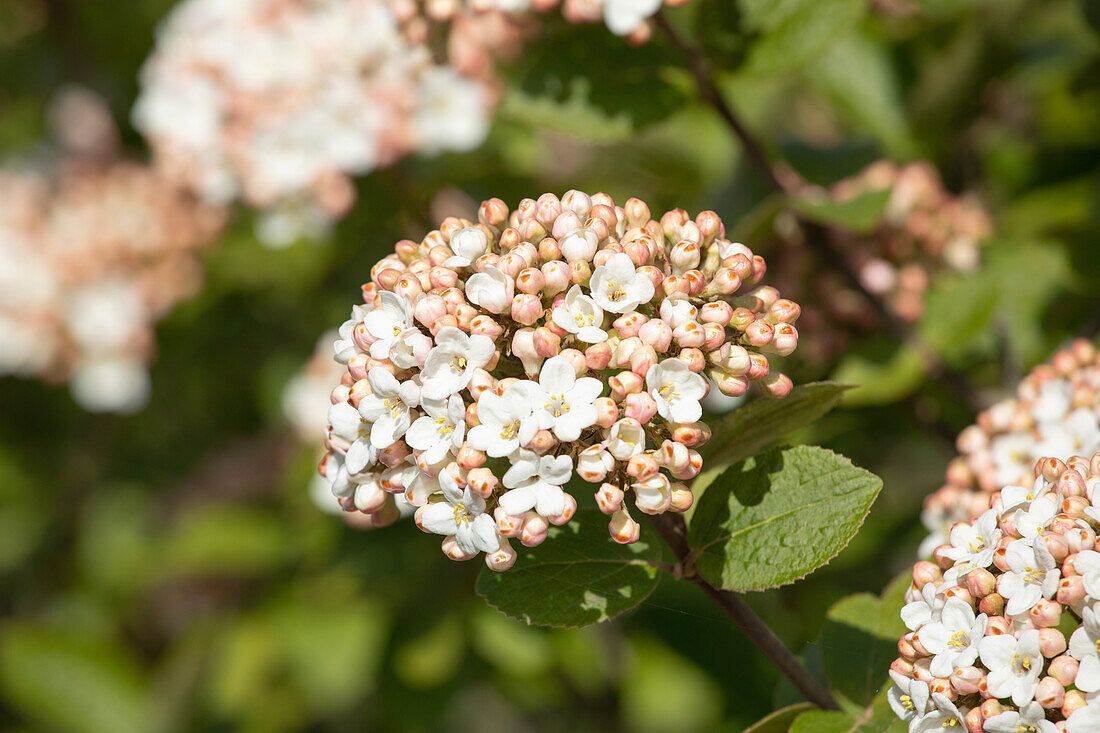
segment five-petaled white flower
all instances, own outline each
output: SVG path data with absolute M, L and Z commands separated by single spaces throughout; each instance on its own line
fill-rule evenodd
M 921 588 L 919 596 L 914 600 L 906 604 L 901 610 L 901 617 L 906 626 L 913 632 L 926 624 L 941 620 L 942 612 L 947 599 L 942 595 L 937 593 L 935 586 L 931 583 L 927 583 Z
M 950 559 L 954 561 L 955 565 L 943 574 L 946 582 L 953 584 L 968 574 L 971 570 L 988 567 L 993 562 L 993 558 L 1002 534 L 998 526 L 998 518 L 996 510 L 990 509 L 977 518 L 972 524 L 959 523 L 950 529 L 950 540 L 951 548 L 944 553 Z
M 1076 687 L 1085 692 L 1093 692 L 1100 691 L 1100 622 L 1094 608 L 1085 607 L 1082 612 L 1082 625 L 1076 629 L 1070 637 L 1069 646 L 1069 654 L 1080 662 L 1078 672 L 1074 682 Z
M 891 669 L 889 675 L 895 684 L 888 690 L 887 698 L 888 702 L 897 716 L 909 724 L 911 729 L 915 721 L 919 721 L 926 713 L 930 699 L 930 690 L 927 683 L 904 676 Z
M 676 358 L 669 358 L 651 367 L 646 375 L 646 387 L 656 403 L 658 414 L 670 422 L 679 423 L 691 423 L 699 420 L 702 415 L 700 400 L 706 395 L 707 387 L 705 379 L 690 370 L 686 363 Z
M 370 435 L 372 427 L 370 421 L 366 419 L 360 411 L 347 402 L 339 402 L 329 407 L 328 418 L 330 428 L 329 441 L 345 450 L 345 472 L 356 474 L 360 472 L 367 466 L 374 463 L 377 457 L 377 449 L 371 444 Z
M 661 6 L 662 0 L 604 0 L 604 19 L 609 30 L 616 35 L 624 36 L 629 34 L 640 27 L 644 21 L 656 13 Z
M 429 464 L 439 463 L 452 450 L 457 454 L 465 435 L 465 406 L 459 395 L 451 395 L 448 400 L 425 400 L 420 404 L 426 415 L 420 417 L 412 423 L 405 435 L 405 442 L 413 449 L 423 451 L 423 460 Z
M 1054 723 L 1046 719 L 1046 711 L 1036 702 L 1030 702 L 1019 710 L 1008 711 L 994 716 L 986 720 L 983 725 L 985 733 L 1019 733 L 1023 731 L 1029 733 L 1057 733 L 1058 730 Z
M 477 403 L 477 414 L 480 424 L 470 429 L 467 439 L 468 444 L 475 449 L 485 451 L 490 457 L 503 457 L 514 453 L 517 449 L 531 441 L 538 429 L 538 421 L 534 414 L 535 404 L 539 398 L 537 385 L 529 380 L 522 380 L 511 384 L 500 396 L 490 389 L 482 392 Z
M 1025 508 L 1035 499 L 1051 496 L 1051 488 L 1040 474 L 1030 486 L 1011 485 L 1005 486 L 1001 489 L 1000 496 L 1002 504 L 1002 511 L 1007 512 L 1011 510 Z
M 423 378 L 422 397 L 426 399 L 444 399 L 466 388 L 472 378 L 474 370 L 485 366 L 493 357 L 495 350 L 494 342 L 488 337 L 480 334 L 471 336 L 453 326 L 445 326 L 436 333 L 435 345 L 426 358 L 422 372 Z
M 519 516 L 532 509 L 544 517 L 556 517 L 562 515 L 566 508 L 566 501 L 562 487 L 572 475 L 573 465 L 569 455 L 556 456 L 539 456 L 532 452 L 520 449 L 518 458 L 504 475 L 502 484 L 510 490 L 501 496 L 499 503 L 506 513 L 513 516 Z
M 370 444 L 378 450 L 387 448 L 403 435 L 411 424 L 411 409 L 419 403 L 420 389 L 413 381 L 400 382 L 388 371 L 380 367 L 374 367 L 368 373 L 368 381 L 372 390 L 372 394 L 364 396 L 359 405 L 359 410 L 363 417 L 373 423 L 370 433 Z
M 1007 599 L 1006 615 L 1013 616 L 1028 612 L 1043 597 L 1050 598 L 1056 591 L 1060 577 L 1060 571 L 1044 542 L 1040 540 L 1031 545 L 1026 540 L 1014 540 L 1007 545 L 1005 557 L 1010 570 L 1000 577 L 997 587 L 999 593 Z
M 465 285 L 465 293 L 470 302 L 481 307 L 490 312 L 496 314 L 501 313 L 510 306 L 514 293 L 514 280 L 496 267 L 489 266 L 482 271 L 470 276 Z
M 551 430 L 561 442 L 572 442 L 579 438 L 582 430 L 594 424 L 598 416 L 594 403 L 602 391 L 603 385 L 599 380 L 589 377 L 577 378 L 571 363 L 566 357 L 559 355 L 545 361 L 539 374 L 539 386 L 542 393 L 538 395 L 535 412 L 541 428 Z
M 979 643 L 979 653 L 982 664 L 990 671 L 986 678 L 989 693 L 995 698 L 1011 698 L 1013 703 L 1019 707 L 1025 705 L 1033 699 L 1043 667 L 1043 658 L 1039 648 L 1039 630 L 1027 629 L 1019 634 L 1018 638 L 1009 633 L 984 637 Z
M 449 245 L 454 254 L 443 262 L 444 267 L 454 268 L 471 266 L 472 262 L 486 252 L 488 245 L 488 241 L 484 232 L 478 227 L 467 227 L 452 234 Z
M 493 517 L 485 513 L 486 501 L 468 487 L 462 488 L 450 471 L 442 471 L 438 477 L 444 496 L 444 501 L 428 504 L 417 511 L 416 518 L 420 527 L 432 533 L 454 537 L 459 548 L 468 555 L 474 555 L 480 551 L 490 553 L 499 549 L 499 535 Z
M 977 642 L 984 637 L 987 620 L 986 614 L 981 614 L 976 617 L 973 609 L 968 603 L 956 598 L 950 598 L 946 602 L 941 615 L 941 620 L 923 625 L 917 633 L 920 642 L 933 656 L 930 667 L 931 674 L 940 678 L 948 678 L 957 668 L 973 664 L 978 655 Z
M 648 303 L 652 298 L 655 291 L 652 281 L 643 274 L 639 274 L 629 256 L 622 252 L 614 254 L 604 265 L 596 267 L 592 274 L 589 284 L 592 298 L 605 311 L 616 313 L 626 313 L 635 309 L 639 304 Z
M 604 316 L 603 309 L 589 296 L 582 293 L 580 286 L 574 284 L 567 293 L 563 305 L 553 309 L 552 316 L 553 322 L 566 331 L 576 335 L 579 340 L 588 343 L 599 343 L 607 340 L 608 336 L 602 327 Z
M 1058 508 L 1054 500 L 1048 496 L 1040 496 L 1016 511 L 1013 518 L 1016 529 L 1028 543 L 1034 543 L 1040 532 L 1046 529 L 1058 512 Z
M 376 339 L 370 346 L 370 354 L 374 359 L 383 360 L 389 358 L 392 349 L 401 333 L 414 326 L 412 308 L 408 300 L 389 291 L 382 291 L 380 295 L 380 306 L 367 313 L 362 321 L 369 334 Z

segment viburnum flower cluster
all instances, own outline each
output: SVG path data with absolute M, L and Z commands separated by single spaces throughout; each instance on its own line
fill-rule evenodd
M 968 272 L 979 266 L 981 245 L 992 233 L 991 217 L 973 196 L 955 196 L 944 187 L 935 168 L 927 161 L 902 165 L 880 159 L 853 177 L 841 180 L 827 189 L 802 184 L 801 196 L 817 204 L 842 204 L 874 192 L 889 191 L 881 222 L 871 231 L 858 233 L 846 228 L 830 227 L 828 233 L 834 247 L 846 260 L 845 266 L 854 271 L 863 287 L 882 301 L 895 317 L 912 322 L 922 317 L 925 293 L 934 277 L 948 271 Z M 864 297 L 839 273 L 821 267 L 820 256 L 808 247 L 798 229 L 779 220 L 776 243 L 785 264 L 777 285 L 806 303 L 803 324 L 816 335 L 805 347 L 809 358 L 823 361 L 845 352 L 852 331 L 867 331 L 877 326 L 877 316 Z
M 934 560 L 916 563 L 902 618 L 909 630 L 897 644 L 901 656 L 892 663 L 890 674 L 895 683 L 888 696 L 896 714 L 909 722 L 911 731 L 935 731 L 965 727 L 972 733 L 1013 733 L 1020 731 L 1091 733 L 1100 729 L 1100 560 L 1096 533 L 1100 526 L 1100 452 L 1089 458 L 1074 456 L 1067 461 L 1046 457 L 1036 462 L 1033 482 L 1006 486 L 990 495 L 989 508 L 974 519 L 953 525 L 948 541 L 935 549 Z
M 160 170 L 194 190 L 205 201 L 222 205 L 238 198 L 264 212 L 256 227 L 261 240 L 274 246 L 289 244 L 302 234 L 318 234 L 353 206 L 355 194 L 351 178 L 389 164 L 412 152 L 467 151 L 479 146 L 487 133 L 492 96 L 485 80 L 464 75 L 451 65 L 434 61 L 429 46 L 411 40 L 390 0 L 186 0 L 176 5 L 161 27 L 156 48 L 141 70 L 142 91 L 133 112 L 135 126 L 147 137 Z
M 485 553 L 488 566 L 501 571 L 514 563 L 513 537 L 529 547 L 544 541 L 550 525 L 568 523 L 578 504 L 565 487 L 574 475 L 597 486 L 595 502 L 610 519 L 609 532 L 618 543 L 636 542 L 640 528 L 628 505 L 645 514 L 687 510 L 694 498 L 685 484 L 703 468 L 697 448 L 710 437 L 699 402 L 713 385 L 727 395 L 743 395 L 754 381 L 768 396 L 783 397 L 791 390 L 791 379 L 771 368 L 768 354 L 788 355 L 796 348 L 798 305 L 759 283 L 767 266 L 747 246 L 726 240 L 722 219 L 708 210 L 693 219 L 677 208 L 653 219 L 645 202 L 631 198 L 620 208 L 608 195 L 570 191 L 560 199 L 552 194 L 522 201 L 514 212 L 497 198 L 481 203 L 477 223 L 450 217 L 420 242 L 404 240 L 375 267 L 335 345 L 335 357 L 348 368 L 332 395 L 322 473 L 346 510 L 395 518 L 398 496 L 415 508 L 419 527 L 444 536 L 443 552 L 457 560 Z
M 951 525 L 958 521 L 972 520 L 989 508 L 992 493 L 1005 485 L 1024 483 L 1030 479 L 1035 462 L 1041 457 L 1053 457 L 1064 461 L 1075 455 L 1089 455 L 1100 449 L 1100 355 L 1091 343 L 1082 339 L 1055 353 L 1049 362 L 1033 369 L 1018 385 L 1015 396 L 1001 401 L 979 414 L 976 423 L 963 430 L 958 437 L 957 446 L 960 455 L 949 464 L 942 487 L 926 499 L 921 519 L 931 534 L 921 546 L 920 557 L 927 558 L 935 547 L 945 541 Z
M 103 103 L 88 91 L 73 89 L 59 96 L 50 113 L 61 148 L 50 159 L 9 162 L 0 173 L 0 373 L 40 377 L 51 382 L 69 381 L 74 398 L 89 411 L 134 412 L 146 403 L 150 389 L 147 364 L 154 354 L 154 324 L 179 301 L 196 291 L 201 282 L 200 252 L 222 230 L 223 211 L 197 203 L 148 166 L 121 159 L 115 146 L 117 131 Z

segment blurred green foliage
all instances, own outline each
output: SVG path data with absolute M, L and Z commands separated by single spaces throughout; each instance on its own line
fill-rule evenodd
M 505 70 L 509 87 L 489 141 L 476 153 L 406 161 L 359 181 L 360 203 L 328 242 L 301 242 L 282 252 L 257 245 L 245 211 L 207 259 L 207 288 L 161 323 L 152 404 L 135 418 L 92 416 L 74 407 L 64 389 L 7 378 L 0 387 L 0 730 L 88 731 L 279 730 L 465 731 L 739 731 L 789 699 L 774 672 L 695 587 L 665 579 L 636 611 L 612 623 L 575 631 L 534 629 L 500 615 L 473 594 L 478 567 L 450 563 L 409 523 L 362 534 L 315 510 L 305 494 L 317 447 L 296 445 L 281 417 L 280 390 L 323 331 L 343 320 L 373 262 L 398 239 L 428 230 L 433 200 L 444 189 L 507 200 L 575 187 L 644 198 L 655 208 L 715 209 L 735 229 L 773 205 L 718 117 L 696 96 L 688 69 L 663 37 L 633 49 L 598 26 L 577 28 L 549 18 L 522 58 Z M 919 332 L 929 347 L 992 399 L 1069 336 L 1095 331 L 1100 296 L 1100 14 L 1088 0 L 696 0 L 669 19 L 717 64 L 719 86 L 766 148 L 813 182 L 832 183 L 880 156 L 933 160 L 951 190 L 980 192 L 998 223 L 980 270 L 933 283 Z M 974 415 L 945 388 L 924 356 L 884 332 L 865 339 L 833 369 L 787 360 L 797 382 L 830 377 L 858 385 L 842 408 L 797 435 L 842 452 L 885 479 L 883 492 L 859 535 L 837 559 L 802 582 L 747 599 L 792 647 L 834 669 L 856 656 L 889 659 L 881 644 L 894 633 L 870 618 L 879 590 L 910 562 L 922 532 L 916 518 L 923 495 L 938 486 L 953 445 L 933 421 L 961 430 Z M 44 109 L 59 85 L 79 81 L 103 93 L 124 125 L 135 95 L 137 71 L 170 0 L 0 0 L 0 152 L 13 157 L 33 152 L 45 138 Z M 859 229 L 874 218 L 876 200 L 858 200 L 840 210 L 802 210 L 805 217 Z M 847 730 L 843 713 L 805 730 Z M 851 692 L 862 705 L 879 681 Z M 128 127 L 124 139 L 137 152 L 141 141 Z M 834 604 L 856 590 L 874 594 Z

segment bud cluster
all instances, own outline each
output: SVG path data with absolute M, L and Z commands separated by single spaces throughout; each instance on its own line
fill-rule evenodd
M 962 431 L 957 440 L 959 455 L 948 466 L 944 485 L 926 499 L 921 519 L 931 534 L 921 546 L 921 557 L 928 557 L 934 547 L 943 543 L 953 522 L 973 519 L 988 509 L 992 493 L 1006 485 L 1029 481 L 1036 461 L 1041 457 L 1053 457 L 1064 461 L 1077 454 L 1090 455 L 1100 448 L 1100 355 L 1092 344 L 1082 339 L 1057 352 L 1049 362 L 1036 367 L 1018 385 L 1015 397 L 1000 401 L 978 415 L 977 422 Z
M 953 525 L 948 542 L 934 549 L 934 560 L 916 563 L 902 618 L 909 630 L 898 642 L 900 657 L 892 663 L 890 673 L 895 683 L 888 696 L 897 715 L 910 722 L 910 730 L 930 731 L 963 726 L 971 733 L 1021 731 L 1088 733 L 1100 730 L 1100 560 L 1096 534 L 1100 526 L 1100 455 L 1074 456 L 1067 461 L 1046 457 L 1036 462 L 1033 481 L 1024 486 L 1010 485 L 990 494 L 989 508 L 974 519 Z
M 846 259 L 845 266 L 855 272 L 864 289 L 880 298 L 894 316 L 906 321 L 917 321 L 923 313 L 925 292 L 936 275 L 947 270 L 971 271 L 979 264 L 981 243 L 992 234 L 992 220 L 979 203 L 969 197 L 956 197 L 944 188 L 934 167 L 925 161 L 902 165 L 882 159 L 851 178 L 843 179 L 827 189 L 806 186 L 802 194 L 809 201 L 824 204 L 843 204 L 868 193 L 890 190 L 881 222 L 870 232 L 858 233 L 837 227 L 828 230 L 834 247 Z M 807 247 L 800 231 L 779 221 L 777 245 L 784 258 L 783 277 L 789 280 L 777 283 L 786 291 L 800 293 L 807 304 L 804 326 L 816 334 L 808 348 L 813 359 L 825 361 L 844 351 L 850 332 L 870 330 L 877 325 L 874 311 L 868 307 L 864 296 L 850 285 L 841 274 L 820 267 L 819 257 Z
M 154 323 L 176 303 L 196 291 L 202 278 L 198 252 L 219 233 L 224 219 L 221 210 L 197 204 L 149 167 L 119 158 L 115 125 L 102 102 L 87 91 L 69 90 L 57 99 L 50 115 L 62 147 L 51 161 L 13 161 L 0 171 L 0 374 L 39 376 L 50 382 L 69 381 L 75 399 L 91 411 L 133 412 L 144 405 L 150 388 L 146 366 L 154 351 Z
M 747 246 L 727 240 L 721 218 L 708 210 L 693 219 L 677 208 L 653 219 L 646 203 L 632 198 L 620 207 L 607 195 L 570 191 L 560 199 L 551 193 L 522 201 L 513 212 L 498 198 L 481 203 L 477 223 L 450 217 L 421 241 L 398 241 L 394 253 L 376 264 L 335 344 L 336 359 L 348 368 L 332 394 L 322 473 L 346 510 L 368 513 L 376 525 L 393 521 L 399 512 L 398 498 L 415 507 L 419 527 L 444 536 L 443 551 L 454 559 L 467 559 L 484 550 L 489 567 L 503 571 L 515 561 L 511 537 L 530 547 L 545 540 L 550 525 L 569 522 L 578 504 L 562 487 L 575 475 L 597 486 L 595 502 L 610 517 L 609 532 L 620 543 L 636 542 L 640 528 L 626 505 L 648 514 L 687 510 L 694 498 L 685 484 L 703 469 L 698 447 L 710 437 L 699 402 L 713 385 L 729 396 L 743 395 L 754 381 L 770 397 L 787 396 L 791 379 L 772 369 L 767 354 L 787 355 L 797 347 L 799 306 L 759 283 L 767 266 Z
M 186 0 L 176 5 L 160 29 L 156 48 L 141 70 L 142 91 L 134 110 L 135 126 L 147 137 L 160 170 L 194 191 L 202 200 L 222 205 L 238 198 L 264 212 L 257 224 L 257 236 L 271 246 L 287 245 L 302 234 L 320 232 L 352 207 L 356 195 L 350 178 L 389 164 L 412 152 L 466 151 L 478 147 L 487 133 L 492 94 L 485 80 L 465 75 L 452 65 L 434 62 L 429 46 L 411 40 L 390 0 L 256 0 L 252 2 Z

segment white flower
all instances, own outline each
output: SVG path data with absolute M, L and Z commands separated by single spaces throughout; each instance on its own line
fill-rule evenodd
M 604 0 L 604 19 L 609 30 L 616 35 L 625 36 L 637 29 L 644 21 L 656 13 L 661 6 L 662 0 Z
M 467 439 L 469 445 L 478 450 L 482 450 L 492 457 L 508 456 L 531 441 L 538 429 L 538 421 L 534 414 L 535 402 L 539 399 L 537 385 L 527 379 L 512 383 L 500 396 L 491 390 L 482 391 L 477 404 L 477 416 L 480 424 L 470 429 Z
M 556 456 L 538 456 L 530 451 L 520 449 L 518 458 L 503 477 L 503 485 L 511 490 L 501 496 L 499 503 L 506 513 L 513 516 L 519 516 L 532 509 L 544 517 L 558 517 L 565 511 L 566 503 L 562 487 L 571 477 L 573 468 L 572 461 L 568 455 Z
M 1013 616 L 1028 612 L 1043 597 L 1050 598 L 1057 589 L 1060 573 L 1052 556 L 1042 541 L 1035 542 L 1033 546 L 1021 539 L 1009 543 L 1006 549 L 1006 559 L 1010 571 L 1002 575 L 998 584 L 998 592 L 1007 599 L 1006 615 Z
M 591 261 L 598 248 L 598 238 L 595 231 L 584 228 L 580 228 L 567 233 L 561 240 L 559 245 L 562 256 L 566 261 L 573 261 L 578 260 Z
M 480 551 L 491 553 L 499 549 L 499 536 L 494 519 L 485 512 L 486 501 L 472 492 L 468 486 L 463 489 L 449 471 L 442 471 L 439 476 L 439 482 L 446 500 L 424 506 L 417 512 L 417 520 L 422 528 L 432 533 L 454 537 L 461 550 L 470 556 Z
M 1100 427 L 1097 423 L 1097 417 L 1091 410 L 1081 407 L 1066 415 L 1062 415 L 1056 422 L 1040 425 L 1041 440 L 1036 450 L 1037 455 L 1066 459 L 1074 455 L 1091 456 L 1100 446 Z
M 514 281 L 499 269 L 495 267 L 489 266 L 483 271 L 470 276 L 465 285 L 465 295 L 471 302 L 492 313 L 499 314 L 510 306 L 514 292 Z
M 420 406 L 428 415 L 420 417 L 412 423 L 405 435 L 405 440 L 409 447 L 424 452 L 424 462 L 431 464 L 438 463 L 446 457 L 448 452 L 452 450 L 457 454 L 465 435 L 465 406 L 459 395 L 451 395 L 448 401 L 434 400 L 424 400 Z
M 345 449 L 346 454 L 340 463 L 347 462 L 346 471 L 355 474 L 360 473 L 365 467 L 374 463 L 377 458 L 377 450 L 370 442 L 371 423 L 357 409 L 347 402 L 339 402 L 329 407 L 328 420 L 330 427 L 330 441 Z
M 1043 658 L 1039 650 L 1039 632 L 1033 628 L 1020 633 L 1018 639 L 1010 634 L 988 636 L 979 641 L 979 651 L 982 664 L 990 671 L 986 679 L 989 693 L 995 698 L 1011 698 L 1013 703 L 1019 707 L 1025 705 L 1033 699 L 1043 667 Z
M 426 335 L 416 328 L 408 328 L 399 334 L 390 348 L 389 359 L 394 365 L 401 369 L 409 369 L 423 364 L 433 345 L 431 338 Z
M 1017 510 L 1014 516 L 1014 523 L 1018 531 L 1028 543 L 1034 543 L 1040 532 L 1047 528 L 1059 510 L 1056 503 L 1046 495 L 1033 500 L 1024 508 Z
M 343 364 L 347 364 L 350 358 L 361 351 L 352 338 L 352 334 L 356 325 L 363 320 L 366 313 L 365 307 L 360 305 L 354 305 L 350 318 L 341 325 L 338 331 L 338 337 L 334 342 L 334 359 Z
M 460 74 L 451 66 L 435 66 L 424 71 L 417 89 L 417 107 L 413 121 L 417 146 L 422 153 L 433 154 L 443 151 L 465 152 L 478 147 L 488 134 L 490 124 L 488 110 L 490 104 L 488 88 L 485 84 Z
M 690 322 L 697 322 L 698 308 L 690 303 L 686 298 L 665 298 L 662 302 L 660 308 L 661 318 L 673 329 Z
M 382 291 L 380 295 L 380 306 L 367 313 L 362 320 L 366 329 L 376 340 L 370 346 L 370 354 L 374 359 L 381 360 L 388 359 L 392 348 L 405 330 L 414 327 L 412 307 L 408 300 L 389 291 Z
M 1003 510 L 1007 512 L 1013 509 L 1025 508 L 1031 502 L 1039 498 L 1051 496 L 1050 487 L 1042 476 L 1038 476 L 1030 486 L 1010 485 L 1002 487 L 1000 494 Z
M 1100 600 L 1100 553 L 1092 550 L 1083 550 L 1074 556 L 1074 568 L 1081 577 L 1086 592 L 1093 600 Z
M 593 402 L 600 396 L 603 386 L 599 380 L 589 377 L 577 378 L 572 366 L 567 358 L 559 355 L 545 361 L 539 374 L 540 401 L 545 400 L 535 411 L 541 428 L 551 430 L 562 443 L 576 441 L 580 436 L 582 430 L 594 424 L 597 419 L 597 412 Z
M 900 614 L 903 621 L 911 631 L 917 630 L 926 624 L 940 620 L 946 600 L 944 596 L 937 594 L 936 588 L 929 582 L 922 587 L 918 598 L 906 604 L 901 610 Z
M 350 475 L 345 462 L 337 453 L 330 453 L 322 466 L 325 479 L 329 482 L 332 494 L 345 511 L 350 511 L 354 508 L 361 510 L 374 504 L 380 490 L 377 475 L 372 472 Z
M 673 423 L 691 423 L 699 420 L 702 415 L 702 408 L 699 402 L 705 395 L 707 387 L 704 378 L 691 371 L 684 362 L 676 358 L 668 358 L 651 368 L 646 375 L 646 387 L 656 403 L 658 414 Z
M 997 436 L 992 441 L 990 448 L 992 463 L 996 470 L 996 483 L 1003 485 L 1013 484 L 1025 476 L 1030 475 L 1036 461 L 1040 457 L 1035 454 L 1036 442 L 1028 432 L 1016 432 Z
M 478 227 L 467 227 L 452 234 L 449 245 L 454 255 L 443 262 L 444 266 L 450 268 L 468 267 L 471 263 L 487 251 L 488 241 L 484 232 Z
M 924 716 L 927 711 L 930 698 L 930 691 L 927 683 L 904 676 L 891 669 L 889 674 L 895 685 L 888 691 L 887 700 L 896 715 L 904 721 L 910 724 L 910 730 L 914 723 Z
M 971 524 L 963 523 L 956 524 L 950 531 L 951 548 L 944 553 L 950 559 L 956 564 L 944 574 L 945 581 L 953 584 L 974 569 L 988 567 L 991 563 L 1001 537 L 996 510 L 989 509 Z
M 635 418 L 623 418 L 612 426 L 608 440 L 608 452 L 617 460 L 626 462 L 633 456 L 645 450 L 646 438 L 643 426 Z
M 558 307 L 553 310 L 552 317 L 553 321 L 564 330 L 570 333 L 576 334 L 579 340 L 588 343 L 600 343 L 607 339 L 607 334 L 602 328 L 604 312 L 591 297 L 583 294 L 579 285 L 573 285 L 565 296 L 564 307 Z
M 1070 638 L 1069 645 L 1069 654 L 1080 662 L 1078 672 L 1074 683 L 1077 688 L 1085 692 L 1093 692 L 1100 691 L 1100 622 L 1094 609 L 1085 607 L 1082 612 L 1082 625 L 1074 631 Z
M 443 399 L 466 388 L 472 378 L 474 370 L 486 365 L 494 355 L 495 347 L 491 339 L 483 335 L 470 336 L 452 325 L 440 329 L 435 338 L 435 345 L 426 358 L 422 372 L 423 377 L 422 396 L 426 399 Z
M 1054 723 L 1046 719 L 1046 711 L 1036 702 L 1031 702 L 1017 711 L 1007 711 L 986 720 L 983 725 L 986 733 L 1018 733 L 1023 730 L 1032 733 L 1057 733 L 1058 730 Z
M 624 253 L 616 253 L 605 264 L 595 268 L 590 279 L 589 285 L 593 299 L 603 310 L 615 313 L 626 313 L 635 309 L 638 305 L 649 302 L 654 294 L 654 286 L 649 278 L 637 272 L 629 256 Z
M 658 472 L 645 481 L 632 483 L 635 494 L 635 503 L 639 510 L 648 514 L 655 514 L 663 512 L 668 508 L 671 498 L 671 487 L 669 479 L 664 473 Z
M 973 608 L 967 603 L 955 598 L 947 599 L 941 615 L 941 620 L 923 625 L 918 632 L 919 641 L 933 656 L 930 667 L 931 673 L 936 677 L 947 678 L 959 667 L 971 665 L 978 657 L 977 643 L 984 636 L 987 619 L 985 613 L 975 617 Z
M 413 381 L 400 382 L 388 371 L 378 366 L 368 371 L 368 381 L 372 390 L 372 394 L 364 396 L 359 405 L 359 410 L 363 417 L 373 423 L 370 435 L 370 444 L 379 450 L 383 450 L 391 445 L 404 434 L 411 424 L 411 408 L 415 407 L 419 401 L 419 389 Z
M 1066 721 L 1066 733 L 1096 733 L 1100 728 L 1100 704 L 1095 702 L 1091 702 L 1076 710 Z

